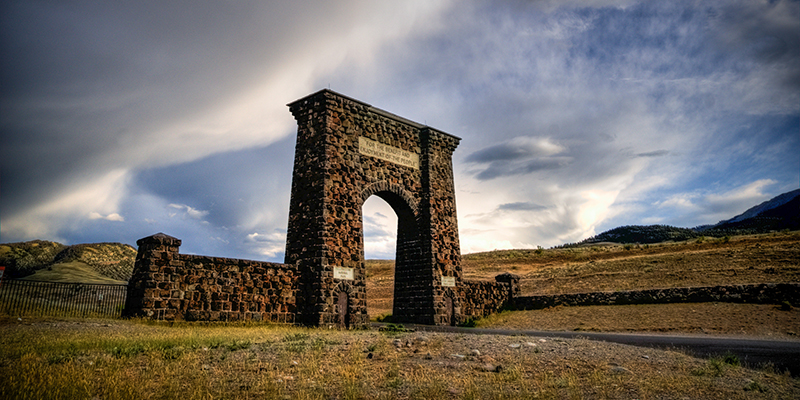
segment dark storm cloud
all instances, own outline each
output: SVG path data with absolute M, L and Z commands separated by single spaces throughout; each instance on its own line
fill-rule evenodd
M 776 66 L 769 82 L 777 90 L 790 90 L 797 91 L 800 87 L 800 68 L 793 67 L 800 64 L 800 4 L 796 1 L 740 1 L 724 5 L 710 15 L 711 22 L 714 27 L 714 36 L 721 47 L 738 57 L 756 63 Z
M 282 40 L 274 40 L 274 45 L 249 50 L 248 42 L 257 39 L 252 28 L 254 24 L 275 24 L 276 29 L 289 28 L 289 22 L 275 13 L 267 20 L 256 20 L 256 6 L 242 3 L 236 8 L 222 3 L 210 3 L 201 8 L 192 2 L 158 3 L 158 12 L 154 12 L 152 2 L 27 2 L 4 2 L 0 14 L 2 64 L 0 76 L 2 91 L 0 119 L 4 140 L 1 163 L 5 189 L 14 196 L 4 196 L 3 214 L 12 213 L 73 184 L 76 179 L 91 178 L 104 169 L 123 166 L 125 159 L 108 160 L 105 155 L 133 145 L 166 120 L 176 119 L 209 107 L 222 96 L 242 88 L 257 66 L 267 69 L 278 60 L 267 57 L 268 52 L 278 53 Z
M 218 153 L 268 145 L 292 132 L 292 119 L 283 105 L 312 91 L 312 80 L 342 62 L 367 57 L 375 46 L 391 37 L 403 37 L 417 22 L 436 14 L 437 7 L 421 3 L 393 5 L 354 0 L 346 2 L 310 1 L 306 2 L 250 1 L 198 3 L 186 1 L 84 2 L 12 1 L 0 3 L 0 128 L 4 144 L 0 149 L 0 169 L 3 175 L 2 224 L 3 239 L 19 240 L 50 237 L 64 224 L 73 225 L 75 220 L 109 218 L 129 223 L 131 218 L 117 213 L 119 206 L 135 195 L 129 185 L 139 171 L 185 163 Z M 192 198 L 177 204 L 206 212 L 213 223 L 231 220 L 224 213 L 189 205 L 206 202 Z

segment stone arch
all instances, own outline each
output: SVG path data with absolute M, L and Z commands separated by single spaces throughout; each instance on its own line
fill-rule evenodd
M 416 216 L 418 205 L 416 199 L 401 186 L 384 181 L 380 181 L 368 185 L 362 192 L 362 205 L 373 195 L 377 195 L 382 198 L 394 208 L 396 207 L 392 202 L 397 203 L 395 199 L 390 196 L 387 198 L 384 197 L 383 193 L 391 193 L 398 197 L 402 202 L 401 204 L 406 205 Z
M 452 165 L 452 154 L 461 139 L 400 117 L 329 90 L 322 90 L 288 105 L 298 124 L 287 237 L 286 264 L 297 264 L 302 276 L 301 291 L 306 301 L 300 317 L 306 324 L 318 325 L 338 323 L 337 311 L 326 295 L 345 281 L 351 288 L 352 326 L 367 325 L 365 270 L 363 240 L 362 205 L 370 196 L 377 195 L 389 203 L 398 215 L 398 244 L 394 316 L 398 321 L 432 324 L 444 324 L 443 297 L 445 290 L 461 285 L 461 270 Z

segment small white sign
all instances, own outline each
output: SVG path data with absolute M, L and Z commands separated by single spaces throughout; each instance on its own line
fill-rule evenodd
M 334 277 L 335 279 L 346 280 L 354 280 L 354 268 L 338 267 L 334 267 Z
M 456 281 L 455 277 L 451 276 L 443 276 L 442 279 L 442 286 L 447 287 L 455 287 L 456 285 Z

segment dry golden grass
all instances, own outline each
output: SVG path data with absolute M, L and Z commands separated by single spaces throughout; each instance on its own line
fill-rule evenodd
M 491 279 L 503 271 L 521 275 L 522 294 L 552 294 L 678 287 L 725 285 L 732 284 L 800 282 L 800 232 L 781 233 L 733 237 L 727 240 L 709 238 L 684 242 L 637 246 L 601 246 L 537 251 L 533 250 L 514 250 L 464 255 L 463 268 L 467 279 Z
M 272 325 L 161 323 L 135 321 L 0 317 L 0 399 L 109 399 L 150 398 L 211 399 L 219 398 L 340 399 L 621 398 L 800 399 L 800 381 L 766 366 L 755 371 L 721 359 L 701 360 L 681 353 L 582 340 L 541 339 L 507 336 L 434 333 L 384 333 L 373 331 L 336 331 Z M 464 256 L 464 272 L 469 279 L 489 279 L 505 270 L 522 275 L 526 294 L 740 283 L 798 282 L 800 232 L 767 235 L 632 248 L 613 247 L 495 252 Z M 765 332 L 747 331 L 748 336 L 787 332 L 786 324 L 796 326 L 799 312 L 776 310 L 774 306 L 712 304 L 605 307 L 564 307 L 520 313 L 503 313 L 482 322 L 489 325 L 531 328 L 550 329 L 700 331 L 729 334 L 734 326 L 721 321 L 752 322 L 765 328 L 774 323 L 782 327 Z M 368 299 L 371 312 L 391 309 L 393 266 L 391 262 L 368 262 Z
M 553 294 L 735 284 L 800 282 L 800 231 L 771 234 L 742 236 L 725 239 L 708 238 L 684 242 L 642 246 L 602 245 L 569 249 L 529 250 L 507 250 L 463 255 L 463 268 L 466 279 L 491 280 L 499 273 L 511 272 L 521 276 L 522 295 Z M 480 321 L 481 327 L 504 327 L 520 329 L 695 333 L 794 338 L 800 333 L 800 315 L 798 309 L 783 311 L 772 305 L 715 304 L 694 304 L 588 307 L 559 307 L 555 309 L 505 313 Z M 390 313 L 391 292 L 383 289 L 392 285 L 393 269 L 383 260 L 380 265 L 368 263 L 368 307 L 372 316 Z
M 105 399 L 156 398 L 205 399 L 224 398 L 351 399 L 610 398 L 704 398 L 712 399 L 793 398 L 800 396 L 800 381 L 767 369 L 752 370 L 718 360 L 700 360 L 681 353 L 580 340 L 540 339 L 504 336 L 433 333 L 384 333 L 373 331 L 336 331 L 270 325 L 166 324 L 111 320 L 19 319 L 0 319 L 0 398 L 9 399 Z

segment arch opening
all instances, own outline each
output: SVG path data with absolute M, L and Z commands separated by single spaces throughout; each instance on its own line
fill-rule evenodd
M 390 191 L 380 191 L 371 195 L 362 206 L 363 239 L 365 260 L 370 259 L 366 266 L 369 279 L 367 290 L 367 309 L 371 318 L 392 313 L 394 320 L 402 320 L 414 298 L 418 296 L 416 292 L 420 275 L 425 276 L 425 272 L 420 270 L 422 254 L 418 223 L 414 212 L 405 198 Z M 375 255 L 384 260 L 374 260 Z M 376 197 L 384 201 L 372 198 Z
M 370 196 L 362 207 L 363 238 L 366 281 L 367 312 L 371 319 L 392 314 L 396 249 L 397 225 L 397 215 L 389 204 L 377 196 Z

